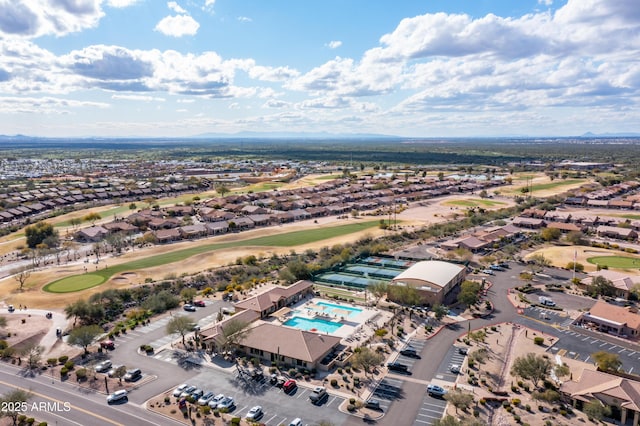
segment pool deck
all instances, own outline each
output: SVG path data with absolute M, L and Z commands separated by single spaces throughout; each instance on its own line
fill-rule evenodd
M 366 334 L 371 335 L 377 326 L 375 319 L 381 316 L 381 311 L 374 309 L 343 302 L 322 299 L 315 296 L 314 298 L 305 300 L 298 304 L 291 307 L 291 311 L 280 321 L 281 326 L 288 319 L 294 317 L 323 319 L 328 321 L 342 323 L 341 327 L 331 334 L 332 335 L 343 338 L 343 343 L 347 345 L 353 345 L 362 339 L 366 339 Z M 317 303 L 320 302 L 329 303 L 337 308 L 329 307 L 332 312 L 323 313 L 322 306 Z M 359 309 L 361 312 L 355 312 L 351 310 L 344 309 L 344 316 L 340 311 L 339 306 Z

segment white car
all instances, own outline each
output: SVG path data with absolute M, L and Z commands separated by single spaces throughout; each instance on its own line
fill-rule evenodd
M 302 426 L 303 424 L 301 418 L 296 418 L 290 422 L 289 425 L 290 426 Z
M 219 394 L 217 395 L 209 401 L 208 406 L 212 409 L 213 409 L 217 408 L 219 403 L 226 398 L 225 397 L 223 394 Z
M 207 392 L 197 400 L 197 404 L 202 406 L 206 405 L 215 397 L 215 393 L 211 391 L 209 391 Z
M 180 397 L 180 396 L 184 390 L 188 388 L 190 385 L 185 383 L 178 386 L 173 392 L 173 396 L 176 397 Z
M 251 408 L 247 414 L 246 418 L 253 421 L 257 420 L 262 417 L 263 413 L 262 408 L 261 406 L 255 406 Z
M 456 364 L 454 364 L 450 367 L 450 371 L 455 374 L 459 374 L 461 370 L 460 369 L 460 365 Z
M 217 408 L 220 409 L 226 409 L 231 410 L 234 406 L 235 408 L 235 403 L 234 398 L 230 397 L 225 397 L 223 400 L 218 403 Z
M 107 397 L 107 403 L 110 404 L 128 398 L 127 396 L 128 394 L 127 390 L 122 389 L 114 392 Z
M 104 360 L 96 365 L 95 367 L 95 371 L 98 372 L 108 372 L 112 367 L 112 362 L 109 360 Z

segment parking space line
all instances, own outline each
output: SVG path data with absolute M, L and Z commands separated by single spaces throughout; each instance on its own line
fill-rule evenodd
M 612 345 L 607 349 L 611 350 L 612 350 L 612 349 L 617 347 L 617 345 Z
M 272 417 L 265 421 L 265 423 L 268 423 L 276 417 L 278 415 L 273 415 Z
M 592 337 L 588 336 L 584 338 L 583 337 L 582 341 L 585 341 L 591 338 Z
M 604 342 L 599 346 L 601 347 L 606 345 L 607 343 L 608 342 Z
M 331 405 L 332 403 L 338 399 L 337 395 L 336 397 L 335 395 L 332 400 L 327 403 L 327 406 Z
M 638 352 L 632 351 L 634 352 L 630 352 L 628 355 L 627 353 L 627 356 L 631 356 L 637 353 Z
M 584 361 L 584 362 L 588 362 L 589 358 L 590 360 L 590 355 L 588 356 L 587 357 Z
M 626 348 L 622 348 L 619 352 L 618 350 L 618 353 L 621 353 L 627 350 Z

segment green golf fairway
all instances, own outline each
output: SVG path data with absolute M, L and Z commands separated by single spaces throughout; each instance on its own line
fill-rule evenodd
M 379 221 L 367 221 L 332 227 L 292 232 L 225 243 L 212 243 L 153 256 L 129 262 L 88 273 L 66 277 L 52 282 L 44 286 L 42 290 L 53 293 L 66 293 L 79 291 L 100 285 L 105 282 L 112 276 L 121 272 L 137 270 L 163 265 L 184 260 L 194 255 L 227 248 L 247 246 L 266 246 L 289 247 L 315 242 L 365 230 L 379 225 Z

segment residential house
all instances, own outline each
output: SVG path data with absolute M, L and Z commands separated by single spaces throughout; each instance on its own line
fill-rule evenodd
M 618 306 L 599 300 L 591 307 L 589 311 L 582 314 L 574 321 L 574 324 L 593 330 L 621 337 L 629 338 L 635 340 L 640 339 L 640 316 L 636 307 L 624 307 Z

